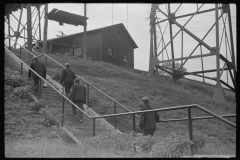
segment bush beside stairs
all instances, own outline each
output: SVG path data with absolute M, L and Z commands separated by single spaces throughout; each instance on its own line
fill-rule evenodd
M 69 103 L 65 103 L 64 106 L 65 106 L 64 113 L 64 126 L 68 126 L 72 128 L 70 132 L 78 139 L 86 138 L 94 136 L 93 135 L 93 119 L 89 119 L 88 117 L 83 114 L 83 121 L 81 124 L 78 119 L 74 119 L 72 116 L 71 104 Z M 62 109 L 63 97 L 59 94 L 52 88 L 48 85 L 47 87 L 43 87 L 42 89 L 42 93 L 41 98 L 45 101 L 48 106 L 48 107 L 57 108 L 60 110 Z M 96 135 L 113 132 L 111 133 L 121 133 L 120 131 L 113 129 L 115 128 L 104 119 L 96 119 L 95 124 L 95 135 Z M 15 59 L 14 57 L 7 53 L 5 53 L 5 67 L 8 67 L 12 69 L 20 72 L 20 62 Z M 59 90 L 60 89 L 60 85 L 55 81 L 48 75 L 47 74 L 46 80 L 57 89 Z M 92 116 L 97 115 L 94 111 L 89 108 L 86 109 L 85 112 L 87 111 L 88 115 Z M 27 76 L 29 70 L 25 67 L 23 67 L 23 76 Z M 13 52 L 15 55 L 20 53 Z

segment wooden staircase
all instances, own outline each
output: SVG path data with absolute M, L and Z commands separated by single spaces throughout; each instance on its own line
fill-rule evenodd
M 78 139 L 86 138 L 94 136 L 93 135 L 93 120 L 88 118 L 88 117 L 83 114 L 83 121 L 81 124 L 78 119 L 74 119 L 72 116 L 72 110 L 70 104 L 71 103 L 65 103 L 64 106 L 65 106 L 64 113 L 64 126 L 68 126 L 72 128 L 71 133 Z M 49 107 L 62 109 L 62 102 L 63 100 L 61 95 L 57 93 L 54 89 L 49 86 L 48 85 L 45 89 L 43 86 L 42 90 L 41 99 L 43 99 Z M 8 67 L 12 69 L 12 70 L 16 70 L 20 72 L 20 65 L 13 60 L 14 59 L 8 55 L 10 54 L 5 53 L 5 67 Z M 97 135 L 111 132 L 111 129 L 107 128 L 106 127 L 105 125 L 101 124 L 99 119 L 96 119 L 95 124 L 95 135 Z M 23 69 L 23 76 L 27 76 L 28 72 L 28 71 Z M 53 83 L 48 80 L 47 81 L 51 84 Z M 19 55 L 16 56 L 19 57 Z

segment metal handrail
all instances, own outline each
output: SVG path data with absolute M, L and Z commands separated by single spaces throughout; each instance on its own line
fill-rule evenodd
M 125 109 L 130 112 L 133 112 L 121 104 L 111 97 L 103 92 L 93 85 L 89 83 L 89 82 L 77 75 L 76 76 L 89 85 L 101 93 L 105 96 L 112 100 L 112 101 L 116 103 Z M 64 68 L 66 68 L 64 66 L 49 56 L 42 52 L 41 51 L 42 54 L 50 59 L 56 63 Z
M 190 107 L 193 107 L 197 104 L 193 104 L 191 105 L 179 106 L 166 108 L 156 109 L 149 110 L 139 111 L 130 112 L 124 113 L 112 114 L 100 116 L 95 116 L 91 117 L 91 119 L 96 118 L 102 118 L 109 117 L 118 116 L 129 115 L 133 114 L 146 113 L 150 112 L 163 111 L 171 110 L 182 109 Z
M 203 111 L 204 111 L 212 115 L 213 116 L 214 116 L 220 120 L 236 128 L 236 124 L 224 118 L 209 110 L 197 104 L 196 103 L 196 107 L 202 110 Z
M 173 107 L 157 109 L 148 110 L 131 112 L 132 113 L 125 113 L 113 114 L 101 116 L 95 116 L 90 118 L 91 120 L 92 118 L 94 123 L 93 130 L 93 134 L 95 137 L 95 119 L 100 118 L 113 117 L 127 115 L 133 115 L 133 129 L 135 132 L 135 114 L 153 112 L 164 111 L 180 109 L 184 109 L 187 108 L 188 119 L 184 119 L 172 120 L 173 121 L 179 121 L 188 120 L 189 136 L 189 138 L 192 142 L 193 138 L 192 120 L 202 119 L 206 119 L 213 118 L 209 116 L 203 117 L 191 117 L 191 108 L 195 107 L 200 109 L 201 110 L 210 114 L 214 117 L 217 118 L 222 121 L 236 128 L 236 124 L 226 119 L 221 116 L 218 115 L 203 107 L 197 104 L 191 104 L 193 105 L 189 105 Z M 190 145 L 190 153 L 192 157 L 194 155 L 193 150 L 193 145 Z M 170 120 L 163 120 L 159 122 L 165 122 L 170 121 Z M 231 115 L 229 116 L 233 116 L 235 115 Z
M 87 104 L 88 102 L 88 107 L 89 105 L 89 85 L 91 86 L 98 91 L 107 97 L 114 102 L 114 113 L 116 113 L 116 104 L 117 104 L 128 111 L 129 112 L 131 112 L 131 110 L 130 110 L 124 106 L 108 95 L 103 92 L 93 85 L 91 84 L 87 81 L 80 77 L 81 76 L 75 75 L 82 80 L 86 83 L 87 83 L 88 99 Z M 43 53 L 39 56 L 43 56 L 43 55 L 48 58 L 55 62 L 57 64 L 64 68 L 65 68 L 64 66 L 46 54 L 42 52 L 39 53 Z M 25 48 L 22 48 L 25 50 L 29 53 L 34 56 L 36 56 L 36 55 L 32 53 Z M 115 129 L 117 128 L 116 125 L 116 116 L 115 118 L 114 125 Z M 62 114 L 64 114 L 64 101 L 63 104 Z M 13 40 L 16 44 L 20 45 L 21 48 L 21 45 Z M 138 118 L 140 117 L 138 115 L 134 115 Z M 64 118 L 62 119 L 62 123 L 63 125 Z M 95 125 L 95 119 L 93 120 L 94 122 Z M 86 117 L 90 118 L 89 116 Z M 77 108 L 79 109 L 78 106 Z M 85 114 L 84 111 L 83 113 Z M 94 131 L 95 133 L 95 128 Z M 135 121 L 135 118 L 134 119 Z
M 46 83 L 52 88 L 56 91 L 69 102 L 79 110 L 85 115 L 89 118 L 91 117 L 88 115 L 80 108 L 69 99 L 63 94 L 53 86 L 47 81 L 38 74 L 32 69 L 24 62 L 20 59 L 18 57 L 5 47 L 4 48 L 16 58 L 17 58 L 17 60 L 21 62 L 23 64 L 35 74 L 42 80 Z
M 102 94 L 107 97 L 114 102 L 123 108 L 130 112 L 133 112 L 130 110 L 126 107 L 121 104 L 113 98 L 108 95 L 100 90 L 96 87 L 84 79 L 77 75 L 76 76 L 89 85 L 98 91 Z M 62 67 L 65 68 L 64 66 L 52 58 L 46 54 L 42 52 L 39 53 L 41 53 L 45 56 L 47 57 Z M 36 55 L 32 53 L 25 48 L 22 49 L 24 49 L 29 53 L 33 55 L 33 56 L 37 56 Z M 13 41 L 21 46 L 20 44 L 15 41 L 11 39 Z M 136 115 L 137 119 L 138 118 L 140 117 Z

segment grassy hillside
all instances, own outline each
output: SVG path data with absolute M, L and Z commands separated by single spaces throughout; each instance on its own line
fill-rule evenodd
M 236 114 L 236 101 L 234 98 L 234 94 L 230 92 L 225 92 L 227 101 L 223 102 L 217 101 L 212 99 L 213 89 L 212 87 L 203 85 L 185 80 L 182 80 L 175 82 L 170 79 L 162 77 L 153 77 L 143 73 L 137 73 L 130 69 L 124 69 L 108 63 L 86 60 L 70 56 L 54 55 L 49 55 L 54 59 L 63 64 L 67 62 L 70 63 L 71 67 L 75 72 L 77 74 L 97 87 L 133 111 L 139 110 L 139 105 L 141 102 L 142 97 L 146 96 L 150 98 L 150 103 L 153 108 L 163 108 L 170 107 L 193 104 L 198 104 L 220 115 L 231 114 Z M 214 144 L 226 144 L 233 147 L 233 152 L 235 151 L 236 129 L 216 119 L 211 119 L 207 120 L 198 120 L 193 122 L 193 130 L 202 132 L 212 138 L 213 138 Z M 101 115 L 113 113 L 113 109 L 114 103 L 90 87 L 90 107 Z M 187 121 L 183 122 L 170 122 L 158 124 L 158 129 L 156 132 L 156 136 L 164 137 L 172 132 L 188 132 L 188 128 Z M 175 111 L 166 111 L 158 113 L 162 119 L 168 119 L 187 118 L 187 110 L 177 110 Z M 127 116 L 117 118 L 117 128 L 122 131 L 127 131 L 132 129 L 132 117 Z M 59 73 L 61 69 L 50 60 L 48 60 L 48 68 L 53 68 Z M 192 117 L 207 115 L 201 111 L 193 109 Z M 126 111 L 119 106 L 117 106 L 117 113 L 124 112 Z M 48 72 L 53 76 L 53 69 L 48 69 Z M 113 118 L 108 118 L 109 122 L 113 124 Z M 234 122 L 235 122 L 235 118 L 227 118 Z M 222 150 L 225 149 L 224 145 Z M 57 66 L 60 69 L 56 69 Z

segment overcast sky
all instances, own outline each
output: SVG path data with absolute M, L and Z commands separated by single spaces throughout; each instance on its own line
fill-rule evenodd
M 134 49 L 134 68 L 142 70 L 148 71 L 149 63 L 150 41 L 150 34 L 149 32 L 150 28 L 149 24 L 150 22 L 149 18 L 150 14 L 151 4 L 145 3 L 128 3 L 130 4 L 122 3 L 87 3 L 87 17 L 89 18 L 87 21 L 87 30 L 90 30 L 112 25 L 113 24 L 123 23 L 126 28 L 138 46 L 140 48 Z M 186 28 L 201 39 L 208 31 L 215 21 L 215 11 L 197 15 L 186 25 Z M 49 20 L 48 23 L 48 39 L 56 37 L 56 35 L 60 35 L 59 31 L 62 31 L 66 35 L 83 32 L 83 26 L 74 26 L 65 24 L 61 27 L 57 22 Z M 48 13 L 54 8 L 83 16 L 84 14 L 84 3 L 50 3 L 48 6 Z M 167 26 L 164 36 L 164 41 L 166 45 L 169 41 L 170 37 L 169 32 L 169 25 L 166 21 L 156 26 L 157 36 L 158 52 L 160 52 L 162 48 L 162 43 L 159 44 L 161 36 L 159 26 L 163 32 L 166 26 Z M 183 57 L 187 57 L 198 44 L 196 40 L 195 40 L 185 33 L 183 33 L 184 40 Z M 176 13 L 176 16 L 194 12 L 198 9 L 196 4 L 189 4 L 183 3 Z M 202 70 L 201 59 L 196 59 L 188 60 L 184 67 L 189 71 L 197 71 Z M 236 53 L 236 4 L 230 4 L 231 12 L 234 40 L 235 52 Z M 174 40 L 174 52 L 175 58 L 181 58 L 181 31 Z M 216 47 L 216 33 L 215 26 L 203 42 L 207 43 L 211 47 Z M 204 69 L 216 69 L 216 60 L 215 56 L 203 58 L 204 64 Z M 226 58 L 225 37 L 223 37 L 220 53 L 222 53 Z M 216 4 L 204 4 L 200 10 L 204 10 L 214 8 Z M 222 19 L 219 20 L 219 39 L 222 37 L 223 25 Z M 14 30 L 17 30 L 17 22 L 14 18 L 10 17 L 11 25 Z M 177 22 L 183 25 L 191 17 L 189 16 L 185 18 L 177 19 Z M 180 4 L 171 4 L 171 12 L 175 12 L 179 5 Z M 159 60 L 168 59 L 165 51 L 159 56 Z M 22 20 L 24 25 L 26 22 L 26 10 L 24 8 Z M 173 29 L 173 36 L 177 33 L 179 29 L 176 25 L 172 25 Z M 157 17 L 161 19 L 167 19 L 164 15 L 157 11 Z M 158 7 L 166 13 L 166 4 L 162 4 Z M 193 55 L 198 55 L 201 53 L 199 46 Z M 19 19 L 20 10 L 12 13 Z M 202 49 L 203 54 L 208 54 L 209 52 L 204 46 Z M 170 44 L 167 48 L 169 59 L 171 56 Z M 43 30 L 44 18 L 42 18 L 42 34 Z M 8 33 L 6 26 L 5 28 L 5 33 Z M 223 17 L 224 21 L 226 16 L 224 13 Z M 228 52 L 228 57 L 230 57 L 229 50 Z M 219 9 L 219 15 L 222 13 Z M 43 10 L 44 6 L 42 6 L 41 11 Z M 202 4 L 198 4 L 199 8 Z M 21 39 L 20 43 L 24 43 Z M 221 67 L 225 64 L 221 63 Z M 227 75 L 223 75 L 225 79 Z M 227 26 L 227 32 L 228 30 L 228 24 Z M 214 77 L 216 75 L 210 75 Z

